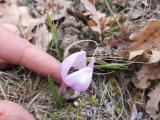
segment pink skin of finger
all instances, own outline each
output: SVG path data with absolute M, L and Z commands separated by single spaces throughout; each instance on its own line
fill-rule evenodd
M 60 69 L 61 63 L 53 57 L 46 53 L 38 49 L 33 45 L 26 40 L 18 36 L 17 31 L 14 26 L 6 25 L 0 25 L 0 69 L 2 69 L 6 67 L 9 64 L 21 65 L 38 73 L 39 74 L 46 76 L 49 75 L 55 78 L 55 79 L 57 83 L 61 83 L 61 78 Z M 4 100 L 3 102 L 1 99 L 0 104 L 0 120 L 35 120 L 30 113 L 29 113 L 21 106 L 15 103 L 7 101 Z
M 0 25 L 6 28 L 7 28 L 14 33 L 18 35 L 19 33 L 18 28 L 14 25 L 13 24 L 1 23 Z M 0 58 L 0 70 L 3 70 L 9 66 L 10 64 L 4 60 Z
M 38 73 L 38 74 L 45 75 L 45 76 L 49 75 L 55 78 L 56 82 L 61 83 L 61 78 L 60 69 L 61 63 L 53 57 L 46 53 L 38 49 L 33 45 L 26 40 L 20 37 L 16 34 L 2 25 L 0 25 L 0 64 L 4 65 L 4 63 L 14 64 L 17 65 L 21 65 Z
M 9 65 L 10 64 L 5 61 L 6 60 L 0 59 L 0 70 L 2 70 L 8 67 Z
M 32 115 L 21 106 L 15 103 L 9 101 L 1 100 L 0 101 L 0 120 L 35 120 Z

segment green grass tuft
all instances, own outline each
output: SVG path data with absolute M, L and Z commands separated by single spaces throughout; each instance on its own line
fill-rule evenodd
M 61 51 L 62 51 L 60 46 L 60 42 L 57 35 L 56 30 L 56 26 L 58 25 L 53 25 L 52 21 L 49 14 L 47 13 L 48 24 L 51 30 L 52 36 L 52 40 L 50 44 L 49 42 L 48 49 L 52 47 L 52 43 L 56 44 L 55 45 L 55 57 L 59 60 L 61 60 L 62 56 L 61 55 Z
M 49 76 L 48 79 L 48 84 L 51 91 L 51 95 L 53 100 L 54 101 L 57 108 L 57 109 L 61 108 L 63 101 L 62 103 L 62 98 L 58 91 L 58 90 L 52 78 Z

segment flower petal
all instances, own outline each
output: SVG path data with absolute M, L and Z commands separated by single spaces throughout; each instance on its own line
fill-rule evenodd
M 93 69 L 89 67 L 87 67 L 80 69 L 80 70 L 68 75 L 64 80 L 65 84 L 69 87 L 70 87 L 75 90 L 78 91 L 84 91 L 88 88 L 90 84 L 92 79 Z
M 76 69 L 80 69 L 86 67 L 86 52 L 85 51 L 82 51 L 75 53 L 71 55 L 64 60 L 61 65 L 61 74 L 63 80 L 67 75 L 71 67 L 74 67 Z
M 90 62 L 87 67 L 81 69 L 73 73 L 68 75 L 64 80 L 64 82 L 67 86 L 72 88 L 73 89 L 77 91 L 85 91 L 89 86 L 92 80 L 92 77 L 94 65 L 95 60 L 94 62 L 94 57 L 92 57 Z

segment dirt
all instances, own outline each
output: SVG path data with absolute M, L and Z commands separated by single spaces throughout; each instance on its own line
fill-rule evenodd
M 108 8 L 104 0 L 96 0 L 96 9 L 106 15 L 106 17 L 113 17 L 112 12 L 118 16 L 123 16 L 123 20 L 118 22 L 114 20 L 108 25 L 108 29 L 100 35 L 100 34 L 92 30 L 91 26 L 81 19 L 74 16 L 74 15 L 67 12 L 68 8 L 75 11 L 85 12 L 84 7 L 79 0 L 69 0 L 72 4 L 69 3 L 63 7 L 55 5 L 54 1 L 50 0 L 44 1 L 46 0 L 19 0 L 17 5 L 28 7 L 33 18 L 36 19 L 43 17 L 47 11 L 57 15 L 56 19 L 52 15 L 52 22 L 56 24 L 58 22 L 56 30 L 61 46 L 63 54 L 69 45 L 80 40 L 91 39 L 97 42 L 99 47 L 95 56 L 97 61 L 96 64 L 112 63 L 129 64 L 129 68 L 124 70 L 120 69 L 95 69 L 92 84 L 86 92 L 81 93 L 80 97 L 71 102 L 65 103 L 61 109 L 57 109 L 55 103 L 52 99 L 51 95 L 51 91 L 48 86 L 47 79 L 36 74 L 29 70 L 20 66 L 14 66 L 10 69 L 4 71 L 0 71 L 0 99 L 10 100 L 22 105 L 33 114 L 36 119 L 41 120 L 76 120 L 95 120 L 93 119 L 102 120 L 140 120 L 159 119 L 159 115 L 157 114 L 153 116 L 146 113 L 145 110 L 145 105 L 148 99 L 149 99 L 147 95 L 150 90 L 154 88 L 151 84 L 150 88 L 143 90 L 138 89 L 133 83 L 133 79 L 137 70 L 136 66 L 142 66 L 142 64 L 135 61 L 130 61 L 125 58 L 123 58 L 119 55 L 119 51 L 124 50 L 133 42 L 129 40 L 129 35 L 140 28 L 142 28 L 147 20 L 153 18 L 160 18 L 159 4 L 158 0 L 151 1 L 143 0 L 113 0 L 115 1 L 108 0 L 110 8 Z M 79 44 L 70 49 L 70 54 L 80 50 L 86 50 L 89 57 L 94 53 L 95 45 L 89 42 L 86 42 Z M 37 25 L 29 27 L 31 29 L 22 28 L 27 36 L 28 40 L 33 41 L 35 36 L 34 36 Z M 0 5 L 6 9 L 7 9 L 9 3 L 4 0 L 0 0 Z M 6 12 L 2 11 L 0 6 L 0 17 Z M 46 19 L 44 23 L 39 23 L 46 25 L 50 32 Z M 61 11 L 61 9 L 66 9 L 66 11 Z M 55 48 L 54 43 L 51 48 Z M 55 52 L 51 50 L 49 53 Z M 118 25 L 119 22 L 121 26 Z

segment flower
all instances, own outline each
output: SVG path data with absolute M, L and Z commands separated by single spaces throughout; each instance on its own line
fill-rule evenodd
M 76 91 L 80 91 L 78 92 L 84 91 L 88 88 L 92 80 L 92 77 L 94 65 L 94 58 L 92 57 L 90 62 L 87 66 L 86 56 L 86 52 L 84 51 L 79 51 L 81 52 L 77 52 L 71 55 L 64 60 L 61 65 L 61 74 L 63 82 L 62 86 L 69 87 L 75 90 Z M 72 69 L 70 68 L 74 68 L 74 70 L 78 70 L 72 73 L 70 73 L 68 72 Z

